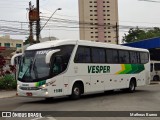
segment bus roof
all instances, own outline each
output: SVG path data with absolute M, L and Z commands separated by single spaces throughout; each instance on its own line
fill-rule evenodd
M 95 42 L 84 40 L 76 40 L 69 39 L 65 40 L 58 40 L 48 41 L 40 43 L 35 44 L 28 47 L 26 50 L 35 50 L 49 48 L 55 47 L 63 45 L 77 45 L 75 44 L 86 46 L 100 47 L 107 48 L 121 49 L 128 50 L 143 51 L 148 52 L 148 50 L 146 49 L 137 48 L 129 47 L 121 45 L 109 44 L 110 43 Z

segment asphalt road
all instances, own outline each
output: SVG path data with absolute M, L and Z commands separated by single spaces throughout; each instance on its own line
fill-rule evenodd
M 136 92 L 134 93 L 127 93 L 122 91 L 118 91 L 110 93 L 103 93 L 91 95 L 87 95 L 83 96 L 80 100 L 76 100 L 76 101 L 71 100 L 67 97 L 53 99 L 52 101 L 47 101 L 42 98 L 30 98 L 18 97 L 6 98 L 0 99 L 0 111 L 160 111 L 160 84 L 157 84 L 153 85 L 145 86 L 137 88 Z M 95 120 L 99 119 L 110 120 L 160 120 L 160 116 L 159 118 L 155 117 L 125 117 L 115 117 L 117 118 L 111 117 L 76 117 L 78 118 L 72 117 L 54 117 L 54 118 L 49 115 L 47 117 L 34 119 L 35 118 L 24 118 L 22 119 L 25 120 L 31 120 L 29 119 L 36 120 L 76 120 L 74 119 L 80 120 L 84 119 L 85 120 Z M 21 120 L 22 118 L 2 118 L 5 120 L 15 119 L 16 120 Z

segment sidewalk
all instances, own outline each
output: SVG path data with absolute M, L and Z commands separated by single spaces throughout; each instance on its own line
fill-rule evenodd
M 6 90 L 0 90 L 0 99 L 3 98 L 13 97 L 16 96 L 16 90 L 10 90 L 12 91 Z

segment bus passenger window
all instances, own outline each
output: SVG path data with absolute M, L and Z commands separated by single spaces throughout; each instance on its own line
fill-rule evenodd
M 150 71 L 153 72 L 153 63 L 151 63 L 150 66 Z
M 107 49 L 106 51 L 107 63 L 119 63 L 118 55 L 118 51 L 117 50 Z

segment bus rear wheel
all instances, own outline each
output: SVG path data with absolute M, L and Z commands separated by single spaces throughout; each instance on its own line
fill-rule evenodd
M 131 93 L 135 92 L 136 85 L 135 80 L 131 80 L 129 86 L 128 91 Z
M 74 99 L 75 100 L 80 98 L 82 92 L 81 85 L 76 83 L 75 85 L 74 83 L 72 90 L 71 99 Z

